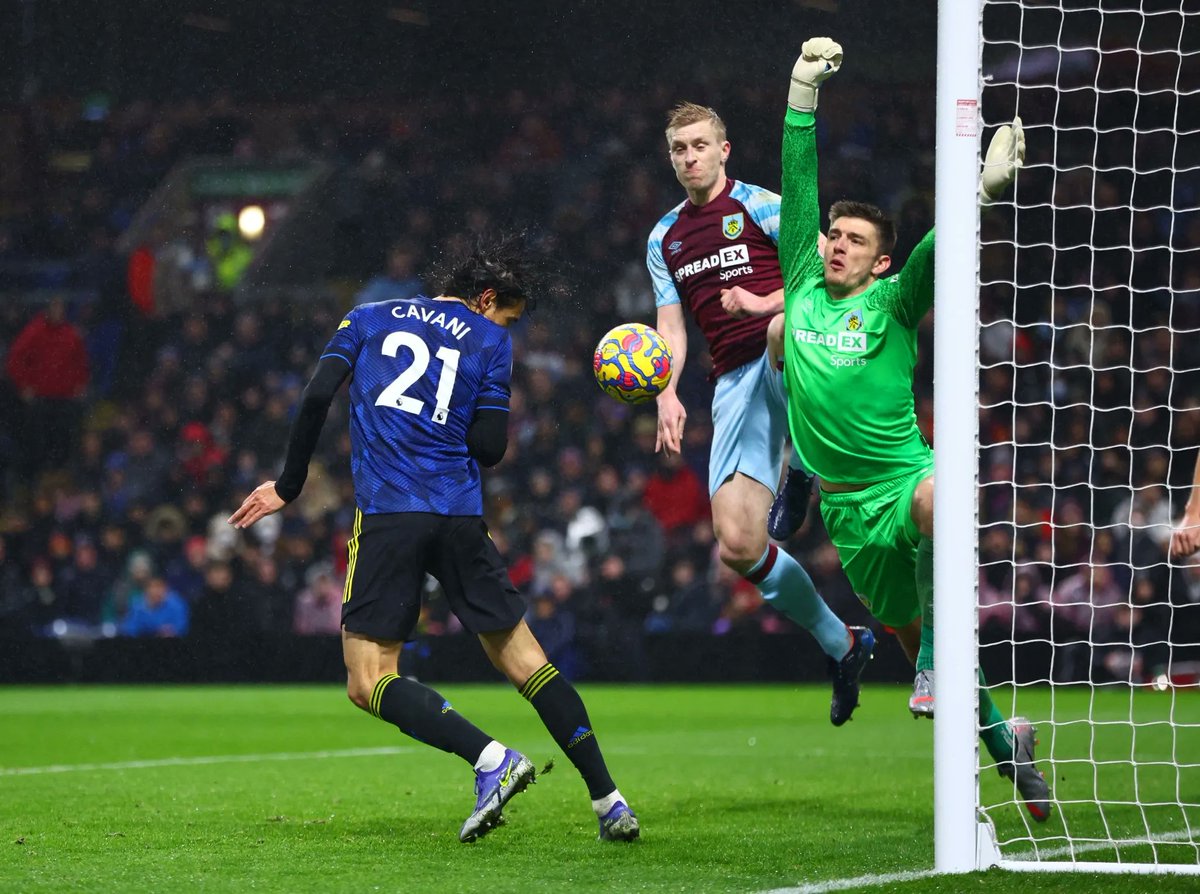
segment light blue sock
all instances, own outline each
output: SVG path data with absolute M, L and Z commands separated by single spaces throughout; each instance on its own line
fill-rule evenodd
M 757 587 L 771 606 L 812 633 L 825 653 L 838 661 L 851 649 L 852 638 L 845 624 L 834 614 L 816 591 L 810 576 L 795 559 L 772 543 L 756 565 L 744 577 Z

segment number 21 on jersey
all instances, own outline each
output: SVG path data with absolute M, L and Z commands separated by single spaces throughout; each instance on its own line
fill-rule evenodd
M 380 351 L 386 356 L 396 358 L 401 347 L 407 348 L 413 355 L 413 362 L 379 394 L 375 404 L 414 414 L 421 414 L 426 403 L 404 393 L 425 374 L 430 362 L 430 350 L 424 340 L 412 333 L 400 331 L 389 334 L 384 340 Z M 449 406 L 458 370 L 461 351 L 443 346 L 438 348 L 436 356 L 442 363 L 436 388 L 435 407 L 432 416 L 434 423 L 445 424 L 448 417 Z

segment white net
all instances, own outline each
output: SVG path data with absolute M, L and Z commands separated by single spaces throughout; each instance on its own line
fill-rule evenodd
M 1024 122 L 1029 155 L 1010 202 L 984 214 L 981 224 L 979 392 L 979 658 L 1000 711 L 1029 717 L 1039 730 L 1038 764 L 1052 783 L 1054 812 L 1048 823 L 1034 824 L 1011 783 L 998 777 L 985 749 L 980 750 L 980 808 L 994 826 L 1004 860 L 1147 864 L 1195 871 L 1200 854 L 1200 565 L 1169 562 L 1167 549 L 1173 524 L 1186 502 L 1200 437 L 1200 1 L 1168 0 L 984 0 L 982 32 L 983 138 L 1016 115 Z

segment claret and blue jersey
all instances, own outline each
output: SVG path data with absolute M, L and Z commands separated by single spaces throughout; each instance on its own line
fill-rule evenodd
M 509 410 L 513 345 L 507 330 L 455 300 L 435 300 L 418 295 L 415 299 L 364 304 L 350 311 L 326 347 L 323 356 L 339 357 L 351 366 L 351 462 L 357 505 L 363 513 L 427 512 L 443 515 L 482 515 L 479 464 L 468 454 L 466 433 L 478 409 Z
M 766 295 L 782 288 L 783 283 L 777 252 L 780 205 L 779 196 L 757 186 L 729 178 L 723 192 L 701 207 L 686 199 L 663 217 L 654 228 L 647 243 L 647 266 L 652 279 L 657 307 L 680 302 L 690 310 L 706 339 L 713 362 L 715 378 L 760 357 L 764 351 L 770 316 L 730 317 L 721 304 L 721 289 L 740 286 L 755 294 Z

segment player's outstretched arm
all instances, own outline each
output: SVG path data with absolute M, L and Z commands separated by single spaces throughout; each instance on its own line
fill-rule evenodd
M 1026 150 L 1025 139 L 1021 119 L 1016 117 L 1011 125 L 1005 125 L 999 128 L 990 141 L 985 157 L 979 185 L 979 197 L 981 206 L 986 207 L 998 201 L 1014 181 L 1018 171 L 1024 164 Z
M 817 180 L 817 161 L 814 114 L 820 85 L 840 69 L 843 57 L 842 47 L 830 38 L 812 38 L 803 44 L 801 54 L 792 69 L 783 144 L 781 204 L 778 247 L 786 295 L 793 295 L 807 277 L 819 274 L 822 268 L 821 255 L 815 250 L 821 235 Z
M 1187 558 L 1200 550 L 1200 455 L 1198 455 L 1194 472 L 1192 487 L 1183 517 L 1172 535 L 1170 545 L 1170 558 L 1175 559 Z
M 340 356 L 325 356 L 318 363 L 315 373 L 303 392 L 298 412 L 292 426 L 282 473 L 277 481 L 268 481 L 256 488 L 229 518 L 228 522 L 238 528 L 247 528 L 262 518 L 275 512 L 299 496 L 307 477 L 309 463 L 314 452 L 331 403 L 337 391 L 350 373 L 350 365 Z
M 681 453 L 682 439 L 687 413 L 676 392 L 687 354 L 687 335 L 686 326 L 681 303 L 673 303 L 660 306 L 657 313 L 656 328 L 663 337 L 671 351 L 672 363 L 672 373 L 670 382 L 656 400 L 658 411 L 658 425 L 655 452 L 664 451 L 668 454 Z

